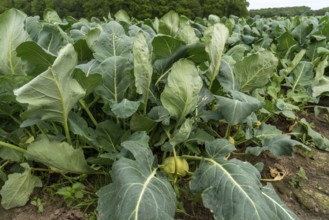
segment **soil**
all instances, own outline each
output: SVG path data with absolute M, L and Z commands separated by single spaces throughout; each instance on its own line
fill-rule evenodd
M 26 206 L 9 210 L 4 210 L 0 205 L 0 220 L 84 220 L 86 219 L 85 215 L 82 211 L 68 208 L 62 198 L 56 196 L 52 198 L 44 193 L 39 193 L 42 194 L 42 200 L 44 208 L 43 212 L 39 213 L 37 207 L 30 204 L 26 205 Z
M 306 154 L 296 148 L 291 157 L 286 156 L 276 159 L 268 153 L 264 153 L 259 157 L 243 158 L 254 164 L 258 162 L 264 162 L 264 167 L 262 174 L 262 179 L 273 179 L 271 172 L 275 171 L 281 174 L 285 174 L 282 180 L 272 183 L 283 201 L 292 209 L 301 220 L 329 220 L 329 152 L 322 151 L 312 148 L 312 154 Z M 44 203 L 44 211 L 38 214 L 37 207 L 30 204 L 24 207 L 9 210 L 5 210 L 0 207 L 0 220 L 81 220 L 88 219 L 82 211 L 68 208 L 60 197 L 51 198 L 43 193 L 41 196 Z M 187 190 L 182 196 L 183 204 L 180 205 L 184 211 L 178 212 L 175 217 L 177 219 L 187 220 L 192 219 L 209 220 L 213 219 L 212 214 L 200 204 L 188 199 L 190 192 Z M 315 117 L 313 113 L 309 113 L 306 118 L 308 122 L 313 123 L 316 130 L 329 139 L 329 122 L 319 118 Z M 287 122 L 281 121 L 279 127 L 284 130 L 290 126 Z

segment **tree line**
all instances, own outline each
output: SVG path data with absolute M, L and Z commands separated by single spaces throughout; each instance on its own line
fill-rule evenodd
M 301 6 L 299 7 L 290 7 L 270 8 L 266 8 L 262 9 L 252 10 L 249 11 L 249 15 L 252 17 L 258 15 L 262 17 L 271 17 L 278 16 L 289 17 L 301 15 L 308 16 L 319 15 L 323 15 L 327 12 L 329 12 L 329 7 L 317 10 L 313 10 L 309 7 L 305 6 Z
M 249 2 L 246 0 L 128 0 L 83 0 L 85 1 L 77 0 L 0 0 L 0 13 L 10 8 L 16 8 L 22 10 L 29 15 L 37 15 L 41 16 L 46 8 L 53 8 L 61 17 L 70 16 L 77 18 L 107 17 L 109 13 L 115 13 L 121 9 L 126 10 L 130 16 L 140 19 L 155 17 L 161 17 L 170 10 L 174 10 L 178 13 L 189 17 L 189 18 L 202 17 L 206 17 L 211 14 L 222 16 L 234 15 L 243 17 L 248 15 L 247 7 L 249 6 Z

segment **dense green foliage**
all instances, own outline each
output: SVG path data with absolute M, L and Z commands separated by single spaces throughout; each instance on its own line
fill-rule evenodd
M 150 18 L 155 16 L 160 17 L 171 10 L 174 10 L 178 13 L 193 18 L 198 16 L 201 17 L 206 17 L 211 14 L 215 14 L 219 16 L 228 16 L 232 14 L 239 16 L 246 16 L 248 13 L 247 8 L 249 4 L 246 0 L 164 0 L 135 0 L 131 1 L 119 0 L 86 0 L 82 1 L 78 0 L 2 0 L 0 3 L 0 13 L 7 9 L 12 8 L 20 9 L 29 15 L 39 15 L 41 16 L 46 8 L 51 8 L 56 10 L 61 17 L 70 16 L 77 18 L 86 17 L 86 18 L 97 17 L 107 17 L 109 12 L 114 13 L 122 9 L 128 11 L 130 16 L 140 19 Z
M 328 113 L 329 107 L 318 105 L 320 98 L 328 96 L 329 78 L 328 66 L 329 50 L 329 16 L 281 18 L 274 19 L 258 18 L 219 17 L 211 14 L 208 18 L 189 19 L 172 11 L 159 18 L 141 20 L 131 19 L 123 10 L 105 19 L 61 19 L 55 11 L 47 10 L 43 19 L 30 17 L 15 8 L 0 14 L 0 187 L 1 205 L 6 209 L 26 205 L 34 188 L 42 186 L 55 172 L 73 185 L 56 192 L 65 197 L 68 204 L 74 203 L 74 199 L 83 199 L 84 186 L 77 183 L 88 177 L 105 179 L 91 191 L 97 194 L 97 215 L 100 220 L 152 219 L 165 220 L 174 219 L 177 210 L 184 210 L 184 201 L 189 200 L 198 203 L 211 211 L 215 219 L 278 220 L 294 220 L 299 218 L 278 198 L 271 184 L 265 184 L 261 176 L 262 164 L 254 164 L 242 160 L 243 155 L 258 156 L 265 151 L 274 157 L 291 156 L 294 148 L 307 155 L 315 147 L 329 152 L 329 140 L 314 130 L 311 124 L 303 117 L 311 108 L 317 118 Z M 288 126 L 283 130 L 277 129 L 275 121 L 285 120 Z M 190 192 L 185 200 L 181 198 L 186 191 Z

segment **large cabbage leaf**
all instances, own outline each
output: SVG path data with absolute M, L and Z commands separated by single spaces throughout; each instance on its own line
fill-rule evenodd
M 235 64 L 234 72 L 236 79 L 240 86 L 240 91 L 245 92 L 249 92 L 256 88 L 259 88 L 265 86 L 273 75 L 275 71 L 278 64 L 278 60 L 271 51 L 263 51 L 245 57 L 243 60 L 239 61 Z
M 145 133 L 138 133 L 133 135 L 134 137 L 122 143 L 122 147 L 131 152 L 135 159 L 122 158 L 113 164 L 112 173 L 111 172 L 113 183 L 104 187 L 97 193 L 99 197 L 98 206 L 99 220 L 125 220 L 129 219 L 162 220 L 168 220 L 173 219 L 176 209 L 176 198 L 174 190 L 167 179 L 153 166 L 154 158 L 150 149 L 147 144 L 148 138 Z
M 71 78 L 77 62 L 77 55 L 72 45 L 69 44 L 60 51 L 58 56 L 53 65 L 47 70 L 36 77 L 28 83 L 19 88 L 14 91 L 18 102 L 28 104 L 28 109 L 21 115 L 26 118 L 40 118 L 43 120 L 52 120 L 66 124 L 68 115 L 70 111 L 77 102 L 81 98 L 85 95 L 85 92 L 75 79 Z
M 24 72 L 22 63 L 19 57 L 16 56 L 15 50 L 18 45 L 28 40 L 30 35 L 24 30 L 24 22 L 27 16 L 21 12 L 15 9 L 11 9 L 0 15 L 0 31 L 1 35 L 0 40 L 0 74 L 9 74 L 22 73 Z
M 210 61 L 209 71 L 207 75 L 210 81 L 209 89 L 210 87 L 210 90 L 216 77 L 218 75 L 221 62 L 221 59 L 224 51 L 225 45 L 226 42 L 229 36 L 229 31 L 226 27 L 225 25 L 218 23 L 213 26 L 209 27 L 205 32 L 206 46 L 206 50 L 209 55 Z
M 192 62 L 185 60 L 180 60 L 174 64 L 170 73 L 168 77 L 168 82 L 161 96 L 161 101 L 163 105 L 169 112 L 171 116 L 177 119 L 177 124 L 180 124 L 187 114 L 188 114 L 195 110 L 199 101 L 200 96 L 199 95 L 203 84 L 201 78 L 198 73 L 198 70 Z
M 260 175 L 258 170 L 249 163 L 240 161 L 236 159 L 226 160 L 225 158 L 229 152 L 233 151 L 234 147 L 230 146 L 226 141 L 217 141 L 214 143 L 206 145 L 206 150 L 209 156 L 202 161 L 199 168 L 196 171 L 190 183 L 191 190 L 195 193 L 201 193 L 204 206 L 211 210 L 213 212 L 216 219 L 224 219 L 231 220 L 240 219 L 261 220 L 278 219 L 275 214 L 267 204 L 261 190 L 262 185 L 260 181 Z

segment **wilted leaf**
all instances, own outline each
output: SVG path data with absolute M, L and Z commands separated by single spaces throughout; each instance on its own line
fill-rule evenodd
M 20 165 L 26 170 L 22 173 L 16 173 L 8 175 L 8 179 L 5 183 L 5 184 L 0 191 L 0 195 L 2 196 L 1 203 L 3 207 L 3 208 L 8 209 L 16 207 L 23 206 L 28 202 L 29 198 L 29 197 L 32 193 L 34 188 L 37 187 L 42 187 L 42 183 L 40 179 L 37 177 L 32 175 L 31 173 L 31 169 L 27 163 L 24 163 Z
M 50 142 L 48 139 L 44 138 L 40 140 L 33 143 L 28 146 L 27 151 L 25 155 L 28 159 L 36 161 L 44 164 L 50 167 L 50 168 L 54 168 L 64 173 L 68 172 L 75 173 L 89 173 L 93 171 L 88 165 L 85 159 L 83 151 L 81 148 L 75 149 L 72 146 L 65 142 L 60 142 L 54 141 Z

